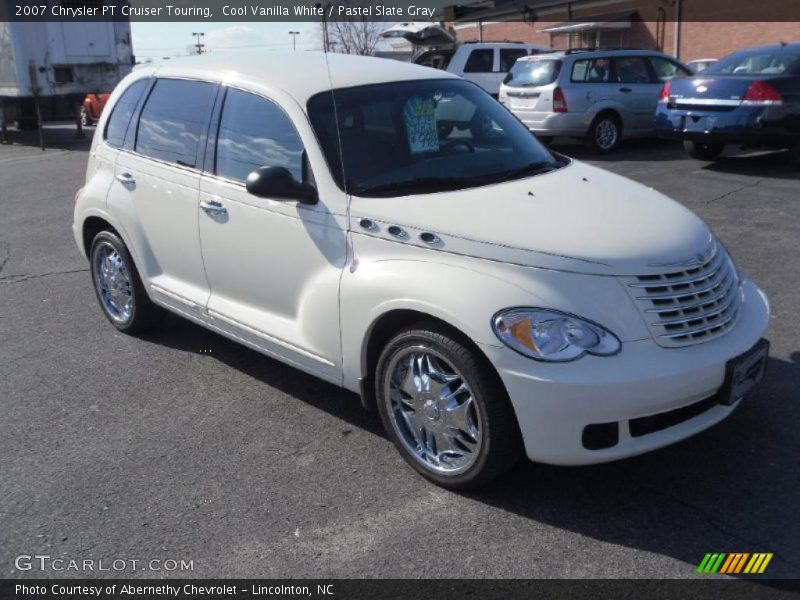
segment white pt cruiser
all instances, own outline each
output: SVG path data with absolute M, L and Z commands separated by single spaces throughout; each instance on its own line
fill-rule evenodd
M 157 324 L 165 309 L 302 370 L 359 393 L 365 406 L 376 405 L 388 434 L 407 462 L 428 479 L 450 488 L 475 487 L 506 471 L 523 452 L 534 461 L 562 465 L 596 463 L 639 454 L 684 439 L 726 418 L 762 376 L 767 357 L 768 301 L 757 285 L 740 273 L 723 245 L 694 213 L 653 190 L 545 149 L 514 116 L 475 85 L 434 69 L 380 59 L 307 53 L 263 54 L 197 57 L 137 69 L 116 88 L 96 129 L 84 187 L 76 195 L 73 236 L 90 262 L 94 288 L 103 311 L 115 328 L 132 334 Z

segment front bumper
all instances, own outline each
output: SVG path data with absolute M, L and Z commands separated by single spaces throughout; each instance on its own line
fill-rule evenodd
M 752 281 L 743 282 L 744 299 L 736 326 L 725 335 L 709 342 L 680 348 L 663 348 L 650 339 L 624 343 L 621 352 L 611 357 L 586 356 L 570 363 L 544 363 L 531 360 L 503 347 L 482 345 L 482 349 L 497 368 L 509 394 L 518 419 L 528 457 L 533 461 L 562 465 L 578 465 L 610 461 L 647 452 L 689 437 L 717 423 L 729 415 L 737 405 L 725 406 L 709 401 L 702 412 L 677 423 L 654 432 L 636 436 L 631 433 L 630 421 L 688 406 L 715 395 L 723 384 L 726 362 L 749 349 L 762 337 L 768 325 L 769 309 L 766 297 Z M 585 426 L 618 422 L 618 442 L 611 447 L 595 450 L 586 449 L 582 440 Z

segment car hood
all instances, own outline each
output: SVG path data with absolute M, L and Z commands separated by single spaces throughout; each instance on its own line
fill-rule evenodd
M 712 243 L 711 233 L 703 221 L 689 210 L 661 193 L 622 177 L 577 161 L 572 161 L 569 165 L 549 173 L 480 188 L 392 198 L 351 198 L 351 227 L 354 232 L 436 250 L 521 265 L 591 274 L 614 275 L 649 275 L 674 270 L 704 254 Z

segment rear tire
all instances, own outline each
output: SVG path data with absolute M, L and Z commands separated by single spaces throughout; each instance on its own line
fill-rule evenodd
M 96 295 L 105 316 L 118 330 L 128 334 L 143 332 L 159 323 L 165 314 L 165 310 L 154 304 L 147 295 L 136 267 L 125 245 L 115 232 L 101 231 L 95 237 L 92 243 L 90 253 L 90 269 Z
M 486 360 L 457 336 L 434 323 L 421 323 L 398 332 L 386 345 L 378 360 L 375 375 L 375 391 L 378 409 L 387 434 L 405 460 L 421 475 L 442 487 L 459 490 L 474 488 L 485 484 L 511 468 L 523 454 L 523 445 L 515 415 L 502 382 Z
M 584 141 L 588 149 L 594 152 L 602 154 L 607 154 L 616 150 L 620 143 L 622 138 L 622 124 L 620 118 L 612 112 L 606 112 L 597 115 L 590 126 Z
M 687 141 L 683 141 L 684 149 L 693 159 L 708 161 L 715 160 L 722 152 L 724 148 L 724 144 Z

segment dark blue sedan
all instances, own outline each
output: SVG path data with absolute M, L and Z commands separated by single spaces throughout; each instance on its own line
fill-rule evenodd
M 733 53 L 709 67 L 697 77 L 674 79 L 666 83 L 662 91 L 656 114 L 656 131 L 660 137 L 683 140 L 689 154 L 697 159 L 714 160 L 728 143 L 744 147 L 791 148 L 794 158 L 800 161 L 800 43 L 782 43 L 751 48 Z

